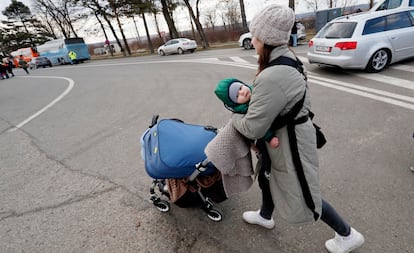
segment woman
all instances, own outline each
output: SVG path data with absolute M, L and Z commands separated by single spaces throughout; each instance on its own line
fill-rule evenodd
M 316 141 L 314 126 L 308 117 L 310 106 L 309 92 L 307 92 L 306 78 L 294 67 L 283 65 L 276 65 L 267 67 L 271 61 L 283 56 L 295 59 L 295 55 L 287 47 L 291 30 L 295 20 L 295 13 L 289 8 L 276 5 L 272 5 L 267 7 L 252 19 L 250 26 L 250 31 L 252 35 L 252 43 L 259 57 L 258 61 L 259 66 L 253 86 L 249 107 L 246 114 L 232 114 L 232 124 L 241 134 L 250 139 L 262 139 L 276 117 L 288 113 L 300 100 L 303 104 L 295 119 L 301 118 L 306 120 L 294 125 L 293 130 L 288 130 L 286 125 L 275 132 L 279 139 L 279 148 L 273 150 L 268 144 L 264 145 L 268 152 L 271 164 L 270 175 L 261 170 L 258 179 L 262 192 L 262 206 L 260 210 L 244 212 L 242 217 L 247 223 L 259 225 L 269 229 L 274 228 L 274 221 L 272 215 L 275 205 L 282 218 L 293 224 L 302 224 L 322 220 L 336 232 L 334 238 L 327 241 L 325 245 L 329 252 L 342 253 L 349 252 L 363 245 L 364 237 L 360 233 L 346 223 L 326 201 L 322 200 L 319 181 Z

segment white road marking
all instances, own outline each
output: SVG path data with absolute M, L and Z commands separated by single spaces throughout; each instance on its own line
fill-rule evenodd
M 31 76 L 29 77 L 18 77 L 21 78 L 52 78 L 63 79 L 69 82 L 69 84 L 65 91 L 55 99 L 47 105 L 37 112 L 28 118 L 7 131 L 7 132 L 11 132 L 15 131 L 31 121 L 40 115 L 48 109 L 58 102 L 65 96 L 69 93 L 74 86 L 74 81 L 71 79 L 65 77 L 51 76 Z
M 414 103 L 414 98 L 412 97 L 397 94 L 381 90 L 366 87 L 340 81 L 336 80 L 329 79 L 317 76 L 312 75 L 308 75 L 311 80 L 316 79 L 320 81 L 334 83 L 332 84 L 337 84 L 350 88 L 369 92 L 374 93 L 381 95 L 398 99 L 403 100 Z
M 238 56 L 234 57 L 228 57 L 235 62 L 242 63 L 249 63 L 249 62 L 245 60 L 240 57 L 236 57 Z
M 357 74 L 349 73 L 352 75 L 367 79 L 368 79 L 392 85 L 409 89 L 414 90 L 414 81 L 412 81 L 404 79 L 388 76 L 383 75 L 379 74 L 372 74 L 374 73 L 368 74 Z
M 395 105 L 409 109 L 414 110 L 414 104 L 411 104 L 407 103 L 397 100 L 389 98 L 379 96 L 369 93 L 360 91 L 345 87 L 332 84 L 325 82 L 310 79 L 309 82 L 317 84 L 323 86 L 343 91 L 353 94 L 365 97 L 387 103 Z
M 414 110 L 414 105 L 396 100 L 397 99 L 413 102 L 413 98 L 411 97 L 400 95 L 393 93 L 370 88 L 357 85 L 320 77 L 317 76 L 317 73 L 308 72 L 311 79 L 310 82 L 323 86 L 335 89 L 376 100 Z M 174 60 L 160 61 L 142 62 L 120 63 L 89 65 L 84 67 L 116 66 L 127 65 L 154 64 L 165 63 L 199 63 L 223 65 L 246 68 L 257 70 L 257 64 L 252 64 L 244 61 L 230 62 L 222 61 L 217 58 L 203 58 L 201 59 L 192 59 Z M 360 77 L 377 81 L 409 89 L 414 89 L 414 82 L 403 79 L 390 77 L 378 74 L 356 74 L 350 73 L 350 75 L 360 76 Z M 297 56 L 303 62 L 307 62 L 307 57 Z M 387 97 L 382 97 L 371 93 L 379 94 Z M 259 56 L 255 55 L 252 57 L 256 58 Z M 229 57 L 233 59 L 238 59 L 233 57 Z M 313 77 L 316 80 L 312 80 Z
M 392 93 L 378 90 L 361 86 L 356 85 L 334 80 L 318 77 L 314 75 L 310 74 L 309 76 L 310 78 L 309 82 L 311 82 L 323 86 L 339 90 L 353 94 L 394 105 L 409 109 L 414 110 L 414 105 L 390 98 L 389 97 L 397 98 L 403 100 L 409 101 L 413 101 L 413 98 Z M 213 64 L 226 65 L 253 69 L 257 68 L 255 64 L 248 64 L 232 62 L 215 61 L 207 60 L 199 60 L 184 60 L 187 62 L 191 62 Z M 385 97 L 378 96 L 364 91 L 367 91 L 383 95 L 388 97 Z M 313 78 L 320 80 L 311 80 Z M 365 90 L 361 91 L 360 90 Z
M 308 60 L 308 58 L 306 57 L 301 56 L 297 56 L 298 59 L 303 63 L 309 63 Z
M 406 65 L 399 64 L 397 65 L 392 65 L 388 68 L 399 70 L 410 72 L 414 72 L 414 66 Z

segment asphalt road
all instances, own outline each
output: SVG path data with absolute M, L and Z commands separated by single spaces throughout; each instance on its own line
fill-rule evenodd
M 161 118 L 179 118 L 189 123 L 221 127 L 228 121 L 230 114 L 212 93 L 216 84 L 221 78 L 236 77 L 247 82 L 252 82 L 256 70 L 254 51 L 235 48 L 164 57 L 154 56 L 93 61 L 78 65 L 32 70 L 28 76 L 21 69 L 15 70 L 16 77 L 0 81 L 0 252 L 8 253 L 21 252 L 212 252 L 325 252 L 324 242 L 333 236 L 333 231 L 321 222 L 305 226 L 291 226 L 275 214 L 276 228 L 270 231 L 244 223 L 241 218 L 242 211 L 259 209 L 260 197 L 257 183 L 248 191 L 217 205 L 224 214 L 223 222 L 213 222 L 199 209 L 184 209 L 173 205 L 170 213 L 160 213 L 149 201 L 149 190 L 151 179 L 146 173 L 140 155 L 139 138 L 149 125 L 152 115 L 159 114 Z M 367 74 L 361 71 L 345 71 L 306 65 L 309 72 L 309 83 L 315 120 L 322 128 L 329 142 L 320 152 L 320 172 L 323 195 L 351 225 L 364 234 L 366 242 L 357 252 L 414 252 L 414 222 L 412 218 L 414 207 L 414 175 L 409 168 L 414 162 L 414 59 L 393 66 L 379 74 Z M 305 57 L 306 46 L 302 45 L 295 49 L 299 57 Z

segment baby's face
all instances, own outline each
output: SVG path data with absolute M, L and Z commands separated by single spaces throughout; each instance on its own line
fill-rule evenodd
M 250 99 L 251 95 L 251 91 L 246 85 L 242 85 L 239 90 L 238 92 L 237 99 L 237 103 L 240 104 L 248 103 Z

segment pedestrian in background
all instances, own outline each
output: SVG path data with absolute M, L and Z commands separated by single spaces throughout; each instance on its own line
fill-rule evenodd
M 13 65 L 12 58 L 11 60 L 8 56 L 8 58 L 4 58 L 3 61 L 8 72 L 11 76 L 12 77 L 14 77 L 15 76 L 13 72 Z
M 7 73 L 7 69 L 4 63 L 0 62 L 0 79 L 10 78 L 9 77 Z
M 23 55 L 20 55 L 19 63 L 18 61 L 20 67 L 28 74 L 29 74 L 29 72 L 27 68 L 28 66 L 27 67 L 27 62 L 23 59 Z
M 295 21 L 293 26 L 291 30 L 292 45 L 293 47 L 297 47 L 297 22 Z
M 71 64 L 76 64 L 77 62 L 77 56 L 76 52 L 72 51 L 69 51 L 68 55 L 71 61 Z
M 250 31 L 252 35 L 252 43 L 259 56 L 258 60 L 259 66 L 254 82 L 248 110 L 246 114 L 232 114 L 232 125 L 244 136 L 249 139 L 261 139 L 270 128 L 276 117 L 288 114 L 295 105 L 302 101 L 301 107 L 293 120 L 276 131 L 280 143 L 278 149 L 273 149 L 266 144 L 271 163 L 270 174 L 259 172 L 258 179 L 262 192 L 262 205 L 260 209 L 255 211 L 247 211 L 243 213 L 243 218 L 246 223 L 259 225 L 268 229 L 274 229 L 273 211 L 275 207 L 283 219 L 292 224 L 303 224 L 315 222 L 320 219 L 335 231 L 334 238 L 327 240 L 325 244 L 326 249 L 332 253 L 348 253 L 364 244 L 364 236 L 348 224 L 326 200 L 322 199 L 319 178 L 319 165 L 314 124 L 309 117 L 310 105 L 310 96 L 306 80 L 306 72 L 300 73 L 297 68 L 284 65 L 271 65 L 272 61 L 282 56 L 296 60 L 295 56 L 288 46 L 291 31 L 295 21 L 295 15 L 292 9 L 277 5 L 270 5 L 256 15 L 252 20 L 250 26 Z

